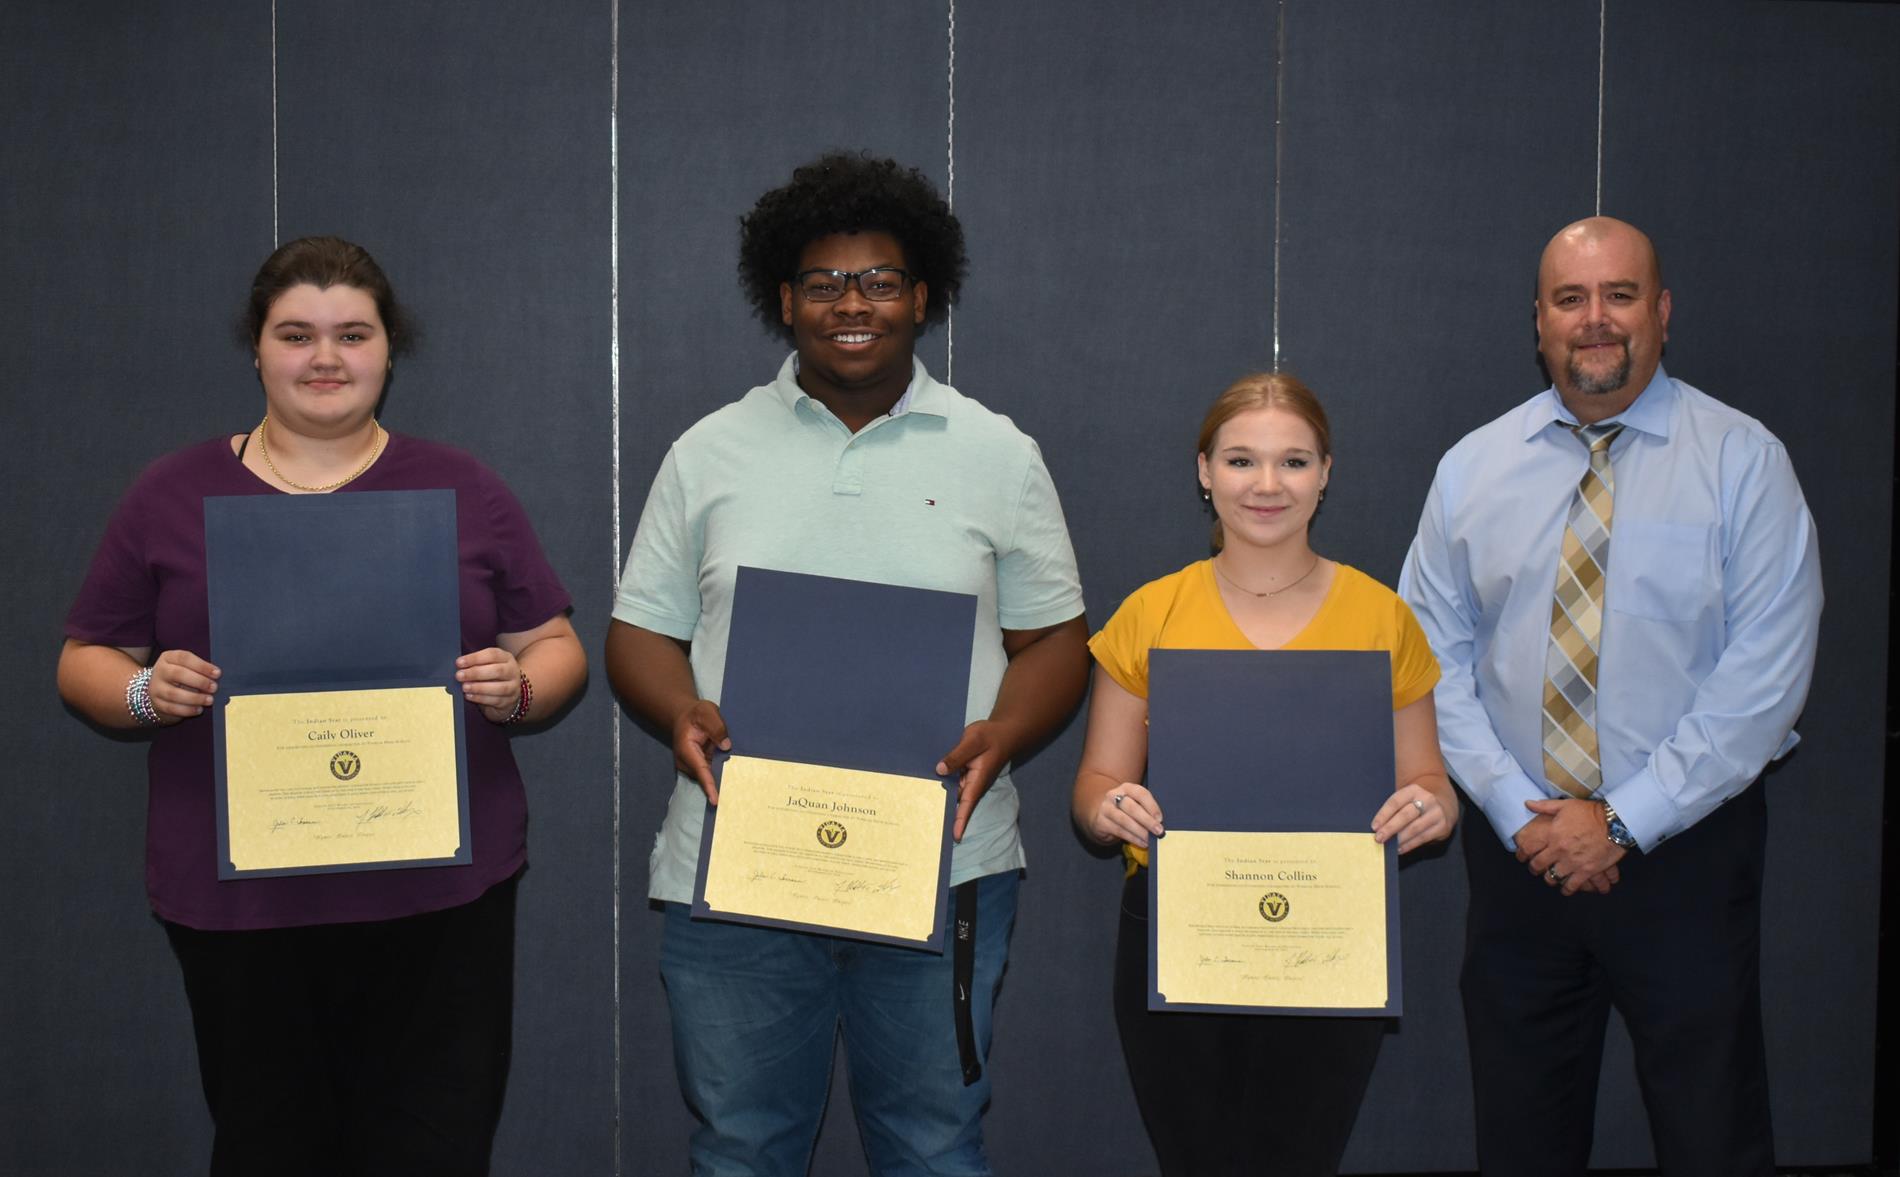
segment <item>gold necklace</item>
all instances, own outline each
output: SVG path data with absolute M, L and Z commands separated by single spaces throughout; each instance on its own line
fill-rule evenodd
M 1313 564 L 1300 577 L 1278 589 L 1257 592 L 1240 585 L 1221 570 L 1217 559 L 1211 561 L 1217 576 L 1236 589 L 1257 598 L 1268 598 L 1276 596 L 1295 587 L 1313 574 L 1320 562 L 1320 557 L 1315 553 Z
M 267 441 L 268 413 L 258 427 L 261 454 L 268 469 L 282 483 L 297 490 L 309 493 L 323 493 L 342 487 L 359 477 L 376 461 L 383 449 L 387 435 L 378 422 L 372 419 L 374 439 L 370 453 L 356 470 L 339 480 L 322 486 L 311 486 L 292 481 L 278 470 L 269 453 Z

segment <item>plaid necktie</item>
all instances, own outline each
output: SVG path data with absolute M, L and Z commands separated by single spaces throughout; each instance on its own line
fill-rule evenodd
M 1544 773 L 1550 783 L 1572 797 L 1589 798 L 1602 786 L 1596 722 L 1596 696 L 1604 588 L 1608 564 L 1614 487 L 1609 448 L 1623 426 L 1617 425 L 1568 426 L 1589 448 L 1589 466 L 1571 503 L 1557 575 L 1551 618 L 1542 714 Z

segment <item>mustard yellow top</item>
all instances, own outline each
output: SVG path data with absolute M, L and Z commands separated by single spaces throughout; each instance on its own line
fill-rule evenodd
M 1110 677 L 1137 697 L 1148 698 L 1148 652 L 1153 649 L 1255 649 L 1225 608 L 1210 560 L 1203 560 L 1147 584 L 1133 592 L 1089 643 L 1092 655 Z M 1430 693 L 1439 678 L 1439 667 L 1422 630 L 1409 607 L 1393 591 L 1353 567 L 1340 563 L 1319 609 L 1303 629 L 1279 648 L 1293 650 L 1386 650 L 1391 656 L 1393 709 L 1397 711 Z M 1146 865 L 1148 852 L 1136 846 L 1123 846 L 1131 865 Z

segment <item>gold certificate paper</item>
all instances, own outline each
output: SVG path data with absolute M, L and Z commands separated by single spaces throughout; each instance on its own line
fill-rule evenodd
M 455 698 L 440 685 L 425 687 L 247 695 L 230 697 L 224 709 L 229 857 L 236 870 L 291 869 L 454 857 L 461 845 L 461 823 L 454 721 Z
M 711 848 L 705 865 L 704 901 L 714 914 L 733 914 L 926 943 L 935 931 L 945 828 L 945 789 L 943 781 L 733 755 L 723 766 Z
M 1166 1002 L 1268 1008 L 1378 1008 L 1387 1003 L 1385 851 L 1368 833 L 1228 833 L 1170 830 L 1163 841 L 1156 878 L 1156 988 Z

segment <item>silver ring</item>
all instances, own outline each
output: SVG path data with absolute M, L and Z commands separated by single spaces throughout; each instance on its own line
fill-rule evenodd
M 1545 873 L 1545 877 L 1547 881 L 1553 884 L 1559 884 L 1563 881 L 1563 877 L 1556 872 L 1554 865 L 1548 867 Z
M 1120 809 L 1125 798 L 1125 795 L 1117 793 L 1112 795 L 1111 800 L 1116 808 Z
M 1422 800 L 1415 799 L 1411 802 L 1415 807 L 1420 816 L 1424 815 L 1425 809 Z

